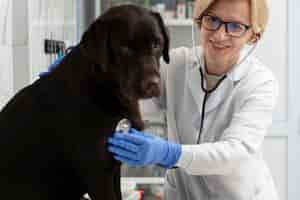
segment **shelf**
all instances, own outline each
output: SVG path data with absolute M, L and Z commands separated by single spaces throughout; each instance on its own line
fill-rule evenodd
M 35 21 L 31 21 L 31 26 L 34 27 L 52 26 L 76 26 L 76 22 L 72 20 L 66 21 L 57 21 L 59 20 L 54 21 L 38 20 L 33 20 Z M 169 26 L 191 26 L 193 22 L 193 20 L 191 19 L 164 19 L 165 24 Z
M 121 180 L 121 182 L 133 182 L 137 184 L 163 184 L 164 182 L 164 178 L 162 177 L 122 177 Z
M 166 25 L 169 26 L 191 26 L 193 22 L 193 20 L 191 19 L 164 19 Z
M 72 20 L 66 21 L 61 21 L 57 20 L 53 21 L 41 20 L 33 20 L 35 21 L 31 21 L 31 27 L 47 27 L 56 26 L 54 27 L 61 26 L 70 26 L 75 27 L 76 25 L 76 21 Z

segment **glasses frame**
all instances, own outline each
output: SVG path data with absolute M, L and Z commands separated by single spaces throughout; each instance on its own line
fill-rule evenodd
M 251 27 L 251 25 L 247 25 L 239 22 L 229 21 L 224 21 L 217 16 L 209 14 L 205 13 L 207 14 L 204 14 L 199 17 L 195 18 L 195 22 L 199 24 L 201 28 L 202 25 L 205 29 L 206 29 L 210 31 L 215 31 L 219 30 L 222 26 L 224 23 L 225 27 L 225 31 L 229 36 L 234 37 L 242 37 Z M 220 22 L 219 26 L 215 29 L 211 29 L 204 26 L 203 25 L 203 18 L 205 17 L 212 17 L 216 18 Z M 244 33 L 243 31 L 240 35 L 232 35 L 232 33 L 228 31 L 228 24 L 232 24 L 231 23 L 239 24 L 240 25 L 244 27 L 245 27 Z

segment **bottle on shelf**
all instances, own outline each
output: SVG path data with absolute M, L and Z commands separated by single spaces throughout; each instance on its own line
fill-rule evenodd
M 192 19 L 193 19 L 194 7 L 194 1 L 192 0 L 188 0 L 187 3 L 187 10 L 186 8 L 187 12 L 187 18 Z
M 176 10 L 176 17 L 179 19 L 186 19 L 186 4 L 185 0 L 179 0 L 177 1 Z
M 150 0 L 144 0 L 144 7 L 149 8 L 150 8 L 151 5 Z

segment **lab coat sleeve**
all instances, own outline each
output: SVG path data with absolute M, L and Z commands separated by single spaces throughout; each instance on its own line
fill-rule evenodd
M 220 140 L 213 143 L 204 143 L 197 145 L 182 145 L 182 155 L 176 165 L 184 169 L 188 174 L 195 175 L 225 175 L 230 173 L 254 155 L 256 151 L 260 149 L 268 127 L 271 125 L 272 119 L 272 114 L 278 93 L 278 87 L 276 79 L 270 79 L 258 84 L 248 92 L 245 90 L 241 97 L 241 103 L 239 109 L 236 110 L 230 124 L 224 131 Z M 265 80 L 265 77 L 260 79 Z

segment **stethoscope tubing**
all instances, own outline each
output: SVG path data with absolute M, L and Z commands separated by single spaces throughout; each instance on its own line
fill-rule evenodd
M 201 87 L 204 93 L 205 93 L 202 103 L 201 119 L 200 123 L 200 127 L 197 138 L 197 144 L 199 144 L 201 136 L 203 129 L 204 122 L 205 116 L 205 108 L 207 100 L 210 94 L 216 90 L 221 83 L 226 77 L 227 75 L 225 74 L 217 83 L 214 88 L 207 90 L 204 86 L 204 80 L 205 80 L 203 72 L 201 66 L 199 69 L 201 77 Z

